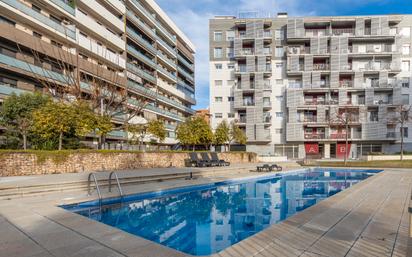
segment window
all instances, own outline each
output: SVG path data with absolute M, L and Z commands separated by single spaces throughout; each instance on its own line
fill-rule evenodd
M 82 58 L 86 60 L 88 60 L 88 56 L 85 55 L 81 53 L 77 54 Z
M 402 94 L 402 104 L 407 105 L 409 104 L 409 94 Z
M 284 55 L 284 51 L 283 47 L 276 47 L 275 50 L 275 57 L 283 57 Z
M 215 102 L 222 102 L 222 97 L 215 97 Z
M 228 99 L 229 103 L 230 102 L 234 101 L 234 97 L 233 96 L 229 96 Z
M 33 36 L 41 39 L 42 38 L 42 34 L 41 34 L 37 32 L 33 31 Z
M 276 112 L 275 114 L 277 118 L 283 118 L 283 112 Z
M 222 48 L 214 48 L 214 58 L 222 58 Z
M 234 118 L 235 116 L 235 114 L 233 113 L 228 113 L 228 118 Z
M 235 81 L 233 80 L 228 80 L 227 82 L 227 86 L 232 87 L 235 85 Z
M 214 34 L 214 41 L 222 41 L 223 33 L 220 31 L 215 31 Z
M 80 31 L 79 30 L 79 34 L 84 37 L 87 38 L 89 37 L 84 33 L 85 32 Z
M 214 81 L 215 85 L 216 86 L 222 86 L 222 80 L 216 80 Z
M 33 4 L 32 5 L 32 9 L 37 12 L 40 13 L 41 13 L 41 8 L 40 8 L 37 6 Z
M 275 31 L 275 39 L 278 40 L 284 40 L 284 34 L 282 29 L 278 29 L 276 30 Z
M 405 55 L 409 55 L 410 53 L 410 45 L 408 44 L 404 44 L 402 47 L 402 54 Z
M 17 87 L 17 80 L 4 77 L 0 77 L 0 81 L 1 83 L 9 86 L 14 88 Z
M 59 18 L 52 15 L 49 16 L 51 20 L 55 21 L 57 23 L 61 24 L 62 20 Z
M 283 67 L 283 63 L 279 62 L 280 63 L 276 63 L 276 68 L 278 69 L 282 69 Z
M 378 122 L 379 120 L 378 111 L 370 111 L 369 114 L 369 121 L 374 122 Z
M 403 136 L 404 138 L 408 138 L 408 127 L 404 127 L 402 128 Z
M 402 29 L 401 27 L 400 34 L 401 35 L 405 37 L 410 37 L 411 29 L 410 27 L 403 27 Z
M 404 71 L 410 71 L 410 61 L 402 61 L 402 65 L 401 70 Z
M 283 85 L 283 79 L 276 79 L 276 84 L 279 85 Z
M 283 96 L 276 96 L 276 100 L 280 102 L 284 101 L 283 100 Z
M 215 113 L 215 118 L 222 118 L 222 113 Z
M 231 30 L 230 31 L 226 31 L 226 40 L 229 41 L 234 41 L 235 35 L 235 31 Z
M 227 59 L 228 58 L 233 58 L 234 56 L 234 48 L 226 48 Z
M 275 129 L 275 133 L 278 134 L 282 134 L 283 133 L 283 129 L 281 128 L 277 128 L 279 129 Z
M 227 69 L 233 69 L 231 70 L 235 69 L 235 64 L 233 63 L 228 63 L 227 65 Z
M 3 22 L 14 26 L 15 24 L 15 22 L 9 19 L 2 16 L 0 16 L 0 22 Z
M 410 84 L 409 78 L 402 78 L 402 88 L 409 88 L 409 84 Z
M 215 64 L 215 69 L 217 70 L 221 70 L 222 68 L 222 64 Z
M 60 43 L 53 40 L 51 40 L 51 44 L 57 47 L 62 48 L 63 45 Z

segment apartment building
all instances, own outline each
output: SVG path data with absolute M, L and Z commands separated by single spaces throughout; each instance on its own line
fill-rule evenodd
M 168 134 L 165 144 L 172 145 L 176 143 L 174 131 L 177 124 L 195 113 L 191 106 L 195 104 L 194 63 L 195 47 L 190 41 L 153 0 L 32 0 L 0 0 L 0 100 L 13 93 L 32 92 L 36 91 L 43 92 L 47 90 L 42 82 L 47 81 L 55 85 L 57 92 L 59 87 L 64 87 L 67 80 L 68 73 L 79 72 L 82 94 L 88 96 L 88 82 L 90 77 L 126 91 L 130 108 L 136 108 L 137 102 L 146 102 L 143 116 L 132 119 L 132 123 L 144 122 L 150 119 L 160 119 L 165 122 Z M 109 133 L 108 140 L 117 141 L 125 141 L 129 136 L 124 130 L 116 130 Z M 118 127 L 128 119 L 127 114 L 118 114 L 112 121 Z M 94 138 L 91 134 L 90 141 Z
M 287 156 L 291 158 L 315 157 L 320 158 L 343 158 L 346 154 L 351 158 L 357 158 L 369 152 L 399 152 L 401 126 L 393 120 L 398 116 L 400 106 L 410 107 L 411 87 L 411 38 L 412 16 L 408 15 L 319 17 L 288 17 L 286 13 L 279 13 L 276 17 L 220 16 L 210 20 L 210 109 L 212 117 L 212 126 L 216 127 L 223 119 L 237 123 L 247 134 L 247 149 L 262 154 Z M 406 150 L 412 150 L 411 122 L 407 122 L 403 127 Z M 349 142 L 346 150 L 346 137 Z

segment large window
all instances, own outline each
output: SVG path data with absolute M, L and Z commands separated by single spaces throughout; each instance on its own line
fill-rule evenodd
M 215 118 L 222 118 L 223 117 L 222 113 L 215 113 Z
M 222 70 L 222 64 L 221 63 L 217 63 L 216 65 L 215 63 L 215 69 L 218 70 Z
M 402 94 L 402 104 L 405 105 L 409 105 L 409 94 Z
M 215 80 L 214 82 L 215 86 L 222 86 L 222 80 Z
M 402 54 L 405 55 L 409 55 L 410 53 L 410 45 L 408 44 L 404 44 L 402 47 Z
M 276 30 L 275 31 L 275 39 L 278 40 L 284 40 L 284 33 L 282 29 L 278 29 Z
M 402 68 L 401 66 L 402 71 L 410 71 L 410 61 L 402 61 Z
M 228 58 L 233 58 L 234 56 L 234 48 L 226 48 L 227 59 Z
M 223 37 L 223 33 L 220 31 L 215 31 L 214 34 L 214 41 L 222 41 Z
M 222 48 L 218 47 L 220 48 L 214 48 L 214 58 L 222 58 Z
M 408 138 L 408 127 L 403 127 L 402 129 L 403 133 L 403 137 L 406 138 Z
M 410 84 L 410 79 L 408 78 L 402 78 L 401 82 L 402 84 L 402 88 L 409 88 Z
M 222 102 L 222 97 L 215 97 L 215 102 Z
M 234 41 L 235 35 L 235 31 L 231 30 L 230 31 L 226 31 L 226 40 L 229 41 Z
M 275 57 L 283 57 L 284 55 L 284 48 L 282 47 L 276 47 L 275 52 Z

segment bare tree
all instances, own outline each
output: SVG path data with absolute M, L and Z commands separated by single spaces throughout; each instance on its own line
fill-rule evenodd
M 412 106 L 410 105 L 400 105 L 395 108 L 395 110 L 394 115 L 391 116 L 387 119 L 393 124 L 395 124 L 400 126 L 400 141 L 401 139 L 400 148 L 400 158 L 402 162 L 404 155 L 404 128 L 408 121 L 412 120 Z
M 350 125 L 356 122 L 359 122 L 359 110 L 360 109 L 347 106 L 343 106 L 345 107 L 341 107 L 337 108 L 335 115 L 331 116 L 329 120 L 330 125 L 333 125 L 338 127 L 345 128 L 345 149 L 344 160 L 344 164 L 346 167 L 348 154 L 349 138 L 349 133 Z
M 34 39 L 31 48 L 18 44 L 17 45 L 18 52 L 26 62 L 31 63 L 40 64 L 35 66 L 28 65 L 27 68 L 38 83 L 39 83 L 54 97 L 68 101 L 80 100 L 87 101 L 95 112 L 112 119 L 120 115 L 123 119 L 123 125 L 117 129 L 125 129 L 134 117 L 142 115 L 144 109 L 148 103 L 148 98 L 138 93 L 132 94 L 134 88 L 129 88 L 126 77 L 124 72 L 109 68 L 106 69 L 98 65 L 93 64 L 79 56 L 79 52 L 75 44 L 64 46 L 58 44 L 54 46 Z M 106 135 L 102 134 L 99 139 L 99 147 L 103 146 Z M 105 49 L 102 53 L 105 57 L 107 53 Z M 87 67 L 87 69 L 80 69 L 83 67 Z

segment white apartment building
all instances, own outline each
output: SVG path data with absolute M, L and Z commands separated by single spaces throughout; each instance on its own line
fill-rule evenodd
M 275 17 L 248 17 L 220 16 L 210 20 L 210 110 L 212 117 L 211 123 L 214 128 L 223 120 L 237 123 L 247 134 L 247 150 L 256 152 L 262 155 L 274 155 L 295 158 L 315 157 L 320 158 L 343 158 L 345 153 L 351 158 L 357 158 L 369 152 L 399 152 L 401 126 L 394 121 L 400 108 L 408 108 L 411 103 L 411 37 L 412 15 L 314 17 L 288 17 L 286 13 L 280 13 Z M 406 150 L 412 151 L 412 122 L 407 122 L 402 129 L 404 136 Z M 346 136 L 349 143 L 346 151 Z

